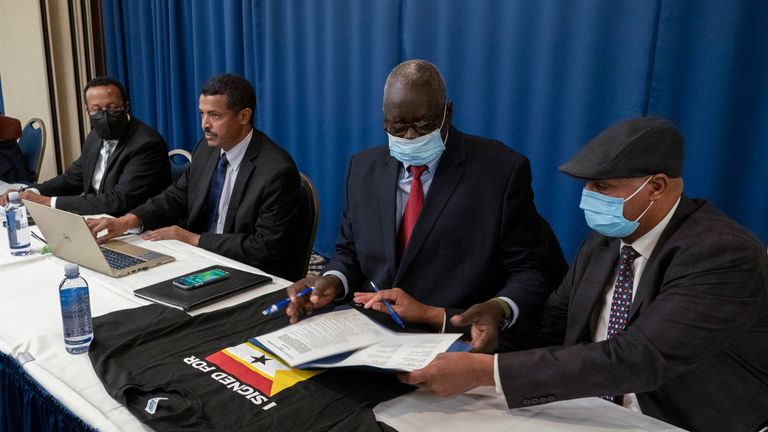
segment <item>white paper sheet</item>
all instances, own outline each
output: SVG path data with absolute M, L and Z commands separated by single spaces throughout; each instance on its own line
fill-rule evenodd
M 353 351 L 376 343 L 391 337 L 394 333 L 377 324 L 355 309 L 348 309 L 314 316 L 266 335 L 259 336 L 257 340 L 292 367 L 341 353 Z
M 390 338 L 354 352 L 350 355 L 339 358 L 334 357 L 316 361 L 301 367 L 313 367 L 322 368 L 352 366 L 367 366 L 397 371 L 408 372 L 425 367 L 440 353 L 446 351 L 461 334 L 397 334 Z

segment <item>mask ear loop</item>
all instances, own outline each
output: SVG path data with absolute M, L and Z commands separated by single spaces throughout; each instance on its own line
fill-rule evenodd
M 444 103 L 444 114 L 440 125 L 437 131 L 441 131 L 445 121 L 447 113 L 447 99 Z M 446 137 L 443 141 L 441 136 L 441 141 L 444 145 L 448 138 L 449 130 L 446 133 Z
M 630 200 L 632 198 L 639 193 L 639 192 L 653 177 L 653 175 L 652 175 L 634 192 L 628 197 L 624 199 L 624 202 L 626 202 Z
M 638 222 L 647 212 L 655 202 L 656 201 L 651 201 L 647 208 L 644 210 L 638 218 L 634 220 L 634 222 Z
M 637 194 L 648 183 L 653 177 L 654 176 L 650 176 L 634 193 L 624 200 L 624 202 L 626 202 Z M 655 202 L 653 199 L 650 203 L 637 219 L 636 217 L 636 219 L 632 222 L 638 222 L 647 212 L 652 206 Z

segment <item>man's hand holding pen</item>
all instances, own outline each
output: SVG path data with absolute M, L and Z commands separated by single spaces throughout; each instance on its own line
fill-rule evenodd
M 341 297 L 343 293 L 343 286 L 341 281 L 338 277 L 331 275 L 326 276 L 311 277 L 300 280 L 291 285 L 286 289 L 291 302 L 286 309 L 286 315 L 289 316 L 291 325 L 295 323 L 302 317 L 312 315 L 315 308 L 320 308 L 329 304 L 335 299 Z M 307 295 L 299 296 L 298 294 L 304 290 L 313 286 L 311 295 Z

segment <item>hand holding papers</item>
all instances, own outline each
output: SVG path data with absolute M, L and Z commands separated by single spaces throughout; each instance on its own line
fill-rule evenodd
M 384 328 L 369 319 L 355 309 L 348 309 L 314 316 L 295 324 L 257 338 L 260 343 L 292 367 L 320 367 L 365 366 L 402 371 L 410 371 L 426 366 L 437 354 L 446 350 L 461 335 L 457 334 L 398 334 Z

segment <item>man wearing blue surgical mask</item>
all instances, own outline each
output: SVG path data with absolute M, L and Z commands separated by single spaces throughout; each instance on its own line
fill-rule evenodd
M 420 323 L 437 330 L 444 329 L 451 315 L 489 297 L 499 297 L 498 306 L 510 326 L 525 319 L 535 311 L 563 276 L 566 266 L 559 244 L 548 225 L 538 214 L 534 205 L 529 160 L 500 142 L 464 134 L 453 126 L 453 105 L 446 97 L 445 83 L 435 65 L 423 60 L 410 60 L 400 64 L 391 71 L 384 88 L 383 107 L 383 125 L 389 144 L 371 148 L 353 156 L 348 166 L 344 209 L 335 253 L 321 277 L 305 279 L 289 287 L 288 292 L 296 300 L 286 309 L 293 323 L 302 315 L 336 300 L 353 300 L 386 313 L 382 299 L 388 299 L 406 323 Z M 296 298 L 294 294 L 310 286 L 315 288 L 312 295 Z M 377 296 L 373 293 L 372 283 L 383 290 Z
M 446 396 L 481 385 L 495 385 L 511 408 L 595 396 L 692 431 L 762 431 L 768 424 L 768 259 L 762 242 L 706 201 L 686 197 L 683 193 L 683 137 L 669 120 L 641 117 L 623 121 L 600 133 L 559 170 L 585 182 L 580 205 L 593 232 L 583 243 L 561 285 L 551 294 L 538 318 L 505 342 L 519 351 L 495 354 L 457 353 L 440 354 L 428 367 L 401 376 L 401 380 Z M 476 305 L 453 320 L 455 325 L 472 324 L 473 348 L 486 353 L 496 349 L 499 319 L 494 301 Z

